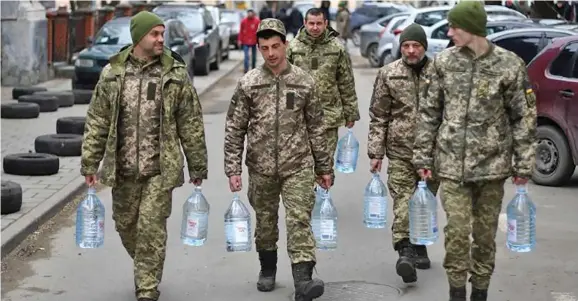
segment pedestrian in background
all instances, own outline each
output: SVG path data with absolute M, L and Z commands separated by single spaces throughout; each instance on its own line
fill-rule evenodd
M 258 291 L 270 291 L 274 290 L 277 265 L 278 217 L 280 194 L 286 210 L 287 249 L 291 263 L 295 289 L 295 301 L 310 301 L 321 296 L 324 291 L 324 282 L 319 279 L 312 279 L 312 273 L 316 263 L 316 246 L 311 227 L 311 215 L 315 200 L 313 189 L 316 177 L 322 187 L 329 190 L 333 173 L 331 158 L 323 128 L 323 110 L 318 98 L 313 78 L 305 71 L 289 63 L 286 59 L 286 30 L 279 19 L 266 19 L 261 22 L 257 33 L 259 49 L 265 62 L 262 66 L 249 72 L 239 80 L 227 113 L 224 146 L 225 169 L 231 191 L 241 191 L 242 158 L 246 135 L 248 137 L 246 161 L 249 171 L 248 199 L 256 214 L 255 242 L 261 266 L 257 287 Z
M 495 239 L 504 193 L 504 181 L 511 176 L 515 185 L 525 185 L 532 173 L 535 158 L 536 132 L 536 100 L 530 84 L 524 61 L 515 54 L 493 44 L 485 38 L 487 17 L 483 4 L 477 1 L 460 1 L 448 14 L 449 27 L 448 36 L 454 41 L 455 47 L 446 49 L 439 53 L 432 64 L 433 70 L 425 101 L 420 104 L 414 163 L 423 177 L 430 177 L 432 168 L 441 181 L 441 201 L 447 215 L 447 224 L 444 229 L 446 253 L 444 263 L 450 287 L 450 301 L 465 301 L 467 276 L 469 271 L 472 287 L 470 301 L 485 301 L 495 265 L 496 244 Z M 470 244 L 470 233 L 474 239 Z
M 324 125 L 329 146 L 332 154 L 336 151 L 338 137 L 338 128 L 344 126 L 351 128 L 360 119 L 353 72 L 351 61 L 342 44 L 337 38 L 339 34 L 335 30 L 328 26 L 328 21 L 322 10 L 318 8 L 312 8 L 307 11 L 305 18 L 305 26 L 299 30 L 297 37 L 291 40 L 287 54 L 289 62 L 301 68 L 313 76 L 324 110 Z
M 241 20 L 239 33 L 238 38 L 238 42 L 239 46 L 243 49 L 244 57 L 244 73 L 246 73 L 250 70 L 249 67 L 249 59 L 251 59 L 251 69 L 254 69 L 256 66 L 256 48 L 257 40 L 256 33 L 260 22 L 259 18 L 256 17 L 255 13 L 251 8 L 247 12 L 247 16 Z
M 392 238 L 394 250 L 398 252 L 399 258 L 396 264 L 396 270 L 404 282 L 409 283 L 417 281 L 416 267 L 420 269 L 429 269 L 431 264 L 427 252 L 426 246 L 412 244 L 409 239 L 409 202 L 417 186 L 417 182 L 421 180 L 412 163 L 416 128 L 417 112 L 430 84 L 431 60 L 426 56 L 427 46 L 427 37 L 421 25 L 414 23 L 404 29 L 400 36 L 400 51 L 402 58 L 382 67 L 378 72 L 374 85 L 369 111 L 370 117 L 368 140 L 368 151 L 371 172 L 380 172 L 384 155 L 388 156 L 388 186 L 393 202 L 394 219 L 392 225 Z M 437 194 L 438 182 L 430 179 L 427 184 L 433 195 Z
M 338 5 L 338 10 L 336 18 L 336 30 L 339 34 L 339 36 L 342 40 L 345 49 L 347 50 L 347 43 L 350 36 L 349 28 L 350 24 L 350 18 L 351 14 L 347 7 L 347 1 L 340 1 Z
M 157 301 L 160 294 L 158 288 L 162 277 L 166 251 L 167 234 L 166 223 L 172 209 L 172 190 L 184 184 L 182 147 L 187 160 L 190 182 L 200 186 L 203 179 L 207 179 L 207 156 L 202 111 L 196 91 L 189 78 L 184 60 L 177 54 L 164 46 L 164 23 L 156 14 L 141 11 L 130 20 L 130 32 L 133 44 L 123 48 L 110 59 L 110 63 L 103 68 L 87 112 L 84 137 L 82 147 L 81 172 L 90 187 L 97 183 L 97 171 L 102 160 L 101 183 L 112 187 L 112 201 L 113 219 L 123 245 L 134 263 L 134 283 L 138 301 Z

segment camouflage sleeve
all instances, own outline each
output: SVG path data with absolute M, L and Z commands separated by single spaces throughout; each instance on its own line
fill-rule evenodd
M 293 64 L 294 63 L 293 61 L 291 45 L 290 43 L 286 50 L 286 57 L 289 62 L 289 63 Z
M 437 60 L 434 60 L 425 71 L 431 75 L 429 79 L 424 94 L 426 96 L 420 99 L 419 108 L 416 121 L 416 136 L 414 145 L 413 164 L 418 169 L 423 168 L 433 170 L 433 151 L 438 129 L 441 124 L 443 115 L 443 105 L 444 99 L 443 88 L 441 82 L 442 78 L 437 65 Z
M 369 112 L 370 118 L 368 138 L 368 155 L 370 159 L 383 159 L 385 155 L 385 147 L 390 119 L 392 100 L 384 71 L 380 69 L 376 77 L 373 88 L 373 92 L 370 103 Z
M 111 99 L 109 92 L 111 90 L 106 88 L 108 71 L 103 70 L 94 91 L 86 116 L 81 155 L 81 168 L 80 172 L 83 176 L 96 174 L 105 151 L 106 143 L 111 122 L 112 114 L 110 104 Z
M 536 99 L 529 80 L 525 65 L 521 60 L 519 65 L 515 80 L 509 87 L 506 93 L 505 98 L 506 108 L 509 116 L 514 144 L 513 150 L 514 176 L 527 178 L 531 177 L 535 161 L 536 136 L 537 116 Z
M 331 154 L 325 133 L 325 129 L 323 123 L 323 109 L 317 91 L 313 83 L 310 96 L 305 108 L 305 118 L 310 144 L 312 150 L 315 163 L 315 173 L 318 175 L 328 175 L 333 174 L 332 162 Z
M 347 122 L 356 121 L 360 120 L 360 117 L 356 92 L 355 89 L 355 83 L 351 61 L 348 54 L 342 49 L 338 66 L 337 83 L 341 99 L 344 112 L 344 117 Z
M 239 82 L 232 97 L 226 117 L 224 149 L 224 163 L 225 173 L 227 177 L 235 175 L 241 175 L 242 171 L 242 161 L 245 139 L 249 123 L 250 109 L 247 99 L 240 82 Z
M 196 90 L 188 79 L 182 91 L 182 96 L 177 108 L 177 130 L 187 161 L 189 175 L 191 179 L 207 179 L 208 175 L 208 157 L 206 144 L 202 108 Z

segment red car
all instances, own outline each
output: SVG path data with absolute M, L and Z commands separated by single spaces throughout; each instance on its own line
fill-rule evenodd
M 554 39 L 551 43 L 542 50 L 528 65 L 528 73 L 537 98 L 538 122 L 538 146 L 536 152 L 536 167 L 533 174 L 532 179 L 537 185 L 554 186 L 560 186 L 566 183 L 572 176 L 578 163 L 578 35 Z

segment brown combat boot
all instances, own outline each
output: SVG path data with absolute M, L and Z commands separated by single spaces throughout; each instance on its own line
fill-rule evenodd
M 457 288 L 453 287 L 450 287 L 450 291 L 449 293 L 450 297 L 449 301 L 466 301 L 466 297 L 467 293 L 466 288 L 465 286 Z
M 292 272 L 294 280 L 295 292 L 295 301 L 311 301 L 322 296 L 324 292 L 324 282 L 319 279 L 312 279 L 312 275 L 313 269 L 316 263 L 314 262 L 302 262 L 300 263 L 292 264 Z
M 275 289 L 276 273 L 277 259 L 278 261 L 277 251 L 276 250 L 272 251 L 259 251 L 259 257 L 261 268 L 258 281 L 257 286 L 258 291 L 265 292 L 269 292 Z
M 472 291 L 470 297 L 470 301 L 487 301 L 488 290 L 486 289 L 479 289 L 472 287 Z

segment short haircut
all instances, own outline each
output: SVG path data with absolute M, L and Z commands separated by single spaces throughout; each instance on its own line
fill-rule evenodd
M 267 40 L 272 38 L 276 36 L 278 36 L 284 44 L 286 41 L 286 36 L 273 30 L 268 29 L 257 33 L 257 39 L 263 38 L 263 39 Z
M 305 20 L 307 20 L 308 16 L 311 15 L 317 16 L 322 15 L 324 20 L 327 20 L 327 16 L 325 15 L 324 11 L 319 8 L 312 8 L 307 11 L 305 16 Z

